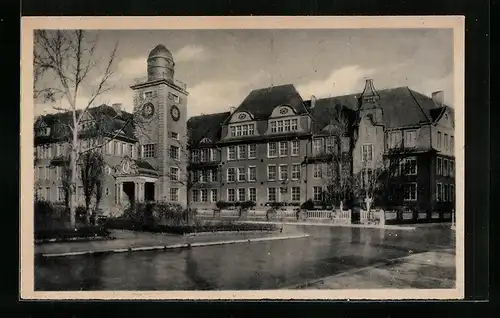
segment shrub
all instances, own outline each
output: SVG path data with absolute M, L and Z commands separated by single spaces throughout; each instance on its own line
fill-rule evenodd
M 241 202 L 240 207 L 242 209 L 250 209 L 256 206 L 256 203 L 253 201 L 243 201 L 245 202 Z
M 224 209 L 225 209 L 231 206 L 231 203 L 223 201 L 217 201 L 216 203 L 216 207 L 221 210 Z
M 308 200 L 302 204 L 300 208 L 303 209 L 307 210 L 311 210 L 314 209 L 314 201 L 313 203 L 312 199 L 310 199 Z

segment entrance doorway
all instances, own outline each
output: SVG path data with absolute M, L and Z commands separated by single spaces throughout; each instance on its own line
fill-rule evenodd
M 135 186 L 134 182 L 123 182 L 123 191 L 126 195 L 129 203 L 131 206 L 135 201 Z
M 144 200 L 147 201 L 154 201 L 155 199 L 155 187 L 153 182 L 146 182 L 144 186 Z

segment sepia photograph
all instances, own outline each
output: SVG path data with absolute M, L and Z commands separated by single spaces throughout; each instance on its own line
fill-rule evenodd
M 266 17 L 158 18 L 22 18 L 22 123 L 21 296 L 30 299 L 143 299 L 293 298 L 302 299 L 457 299 L 463 297 L 464 283 L 464 160 L 463 17 L 296 17 L 287 19 Z

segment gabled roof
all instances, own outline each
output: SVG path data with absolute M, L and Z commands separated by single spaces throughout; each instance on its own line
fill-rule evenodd
M 211 140 L 215 143 L 220 139 L 221 135 L 222 124 L 229 116 L 231 112 L 225 112 L 221 113 L 217 113 L 205 115 L 195 116 L 190 118 L 187 122 L 187 127 L 189 131 L 190 136 L 189 136 L 191 145 L 195 146 L 199 145 L 201 140 L 207 138 Z
M 303 101 L 300 95 L 292 84 L 287 84 L 283 85 L 253 90 L 242 102 L 237 108 L 235 112 L 245 111 L 250 113 L 257 120 L 267 119 L 271 114 L 273 112 L 274 108 L 280 105 L 287 105 L 293 108 L 296 113 L 301 114 L 305 113 L 306 111 L 303 104 Z

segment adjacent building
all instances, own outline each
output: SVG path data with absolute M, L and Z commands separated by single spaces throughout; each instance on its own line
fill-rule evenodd
M 429 97 L 405 87 L 376 90 L 372 80 L 367 80 L 364 89 L 357 94 L 318 99 L 313 97 L 305 101 L 292 84 L 262 88 L 251 91 L 245 99 L 227 112 L 196 116 L 187 119 L 188 95 L 186 85 L 174 79 L 175 65 L 172 55 L 165 46 L 159 45 L 150 52 L 147 62 L 147 76 L 131 85 L 134 95 L 132 114 L 122 110 L 121 105 L 91 107 L 83 120 L 90 130 L 99 127 L 99 138 L 82 134 L 82 148 L 98 147 L 107 162 L 101 205 L 104 211 L 112 215 L 121 213 L 125 207 L 137 201 L 164 201 L 178 203 L 196 208 L 214 208 L 217 201 L 235 202 L 254 201 L 259 207 L 277 201 L 296 206 L 310 199 L 317 203 L 323 200 L 325 191 L 342 183 L 342 176 L 356 176 L 366 183 L 386 162 L 393 162 L 385 190 L 385 205 L 410 207 L 428 213 L 437 209 L 452 210 L 455 196 L 454 127 L 454 110 L 445 104 L 442 90 Z M 53 201 L 64 201 L 63 168 L 57 163 L 68 154 L 67 127 L 73 122 L 69 113 L 40 116 L 35 122 L 35 188 L 38 197 Z M 76 194 L 83 203 L 80 183 Z

